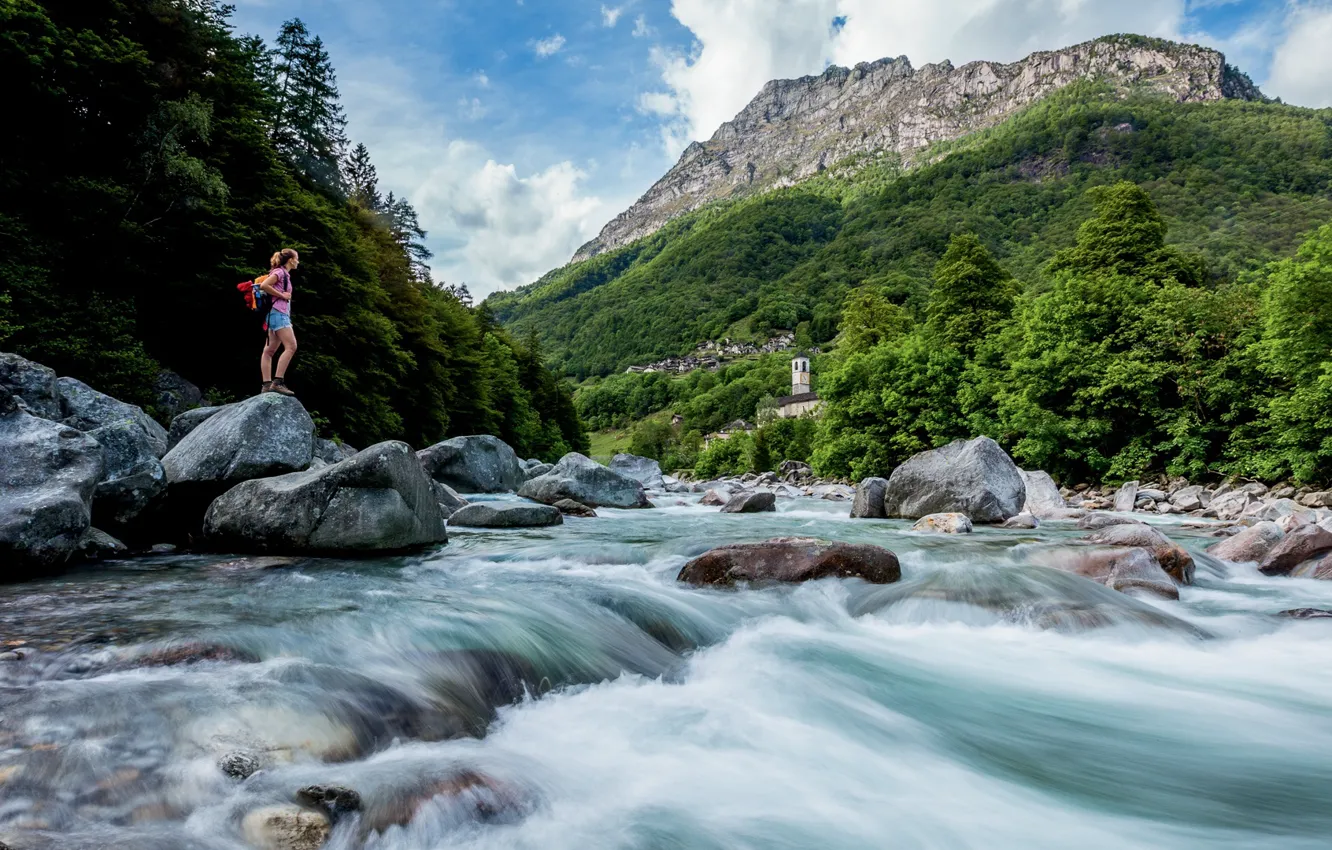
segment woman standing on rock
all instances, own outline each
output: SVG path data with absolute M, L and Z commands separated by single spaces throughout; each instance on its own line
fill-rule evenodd
M 299 266 L 299 255 L 294 249 L 285 248 L 272 256 L 270 275 L 260 282 L 260 288 L 273 299 L 273 305 L 267 319 L 267 341 L 261 357 L 261 372 L 263 379 L 261 392 L 275 392 L 290 396 L 296 395 L 284 384 L 285 373 L 297 349 L 297 343 L 290 315 L 292 288 L 290 273 Z M 276 376 L 273 375 L 273 357 L 277 352 L 280 345 L 283 350 L 277 364 Z

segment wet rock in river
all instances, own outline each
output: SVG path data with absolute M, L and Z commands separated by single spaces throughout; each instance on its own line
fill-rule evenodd
M 542 527 L 562 524 L 563 518 L 561 510 L 555 506 L 536 504 L 509 504 L 476 502 L 459 509 L 448 520 L 449 527 L 509 528 L 532 527 Z
M 700 505 L 711 506 L 721 506 L 726 505 L 727 497 L 725 497 L 715 489 L 709 489 L 700 501 Z
M 244 816 L 241 827 L 245 840 L 257 850 L 319 850 L 327 840 L 331 832 L 330 820 L 324 813 L 292 804 L 271 806 L 253 811 Z
M 453 816 L 453 820 L 460 825 L 469 822 L 505 822 L 515 820 L 533 807 L 530 796 L 518 787 L 473 770 L 463 769 L 442 777 L 426 778 L 422 782 L 376 795 L 375 799 L 366 802 L 362 817 L 362 829 L 367 832 L 381 832 L 395 826 L 406 826 L 431 806 Z
M 941 513 L 927 516 L 920 519 L 912 526 L 912 531 L 952 534 L 964 534 L 973 532 L 972 521 L 966 515 L 959 513 Z
M 776 510 L 776 498 L 775 494 L 765 491 L 744 492 L 733 495 L 721 509 L 721 513 L 748 513 L 771 512 Z
M 1083 576 L 1120 592 L 1140 591 L 1164 598 L 1175 600 L 1179 599 L 1179 591 L 1175 582 L 1148 549 L 1140 548 L 1098 550 L 1071 553 L 1071 557 L 1053 564 L 1059 568 Z
M 451 438 L 416 453 L 431 479 L 448 485 L 461 493 L 499 493 L 516 491 L 527 478 L 524 468 L 512 448 L 501 440 L 491 435 L 472 435 Z
M 460 509 L 471 503 L 448 485 L 432 480 L 431 486 L 442 515 L 446 520 Z
M 243 780 L 258 772 L 262 767 L 262 762 L 258 757 L 251 753 L 240 751 L 233 751 L 222 756 L 218 761 L 218 767 L 226 775 L 234 779 Z
M 1192 584 L 1195 567 L 1193 559 L 1186 550 L 1152 527 L 1140 524 L 1108 526 L 1085 537 L 1088 542 L 1101 545 L 1121 547 L 1138 547 L 1147 550 L 1166 573 L 1177 582 L 1184 585 Z
M 1001 527 L 1008 529 L 1034 529 L 1038 528 L 1040 524 L 1040 520 L 1033 514 L 1025 512 L 1005 521 Z
M 1117 525 L 1146 525 L 1142 521 L 1128 517 L 1098 512 L 1093 512 L 1084 516 L 1077 521 L 1077 528 L 1084 530 L 1095 530 Z
M 553 504 L 563 515 L 584 518 L 597 518 L 595 510 L 588 506 L 570 499 L 561 499 Z
M 1332 619 L 1332 610 L 1312 608 L 1301 608 L 1297 609 L 1292 609 L 1280 612 L 1277 616 L 1292 619 L 1306 620 L 1313 619 Z
M 549 505 L 566 498 L 594 507 L 631 508 L 652 508 L 639 481 L 603 466 L 579 453 L 568 453 L 547 473 L 529 480 L 518 489 L 520 495 Z
M 247 651 L 223 645 L 198 642 L 186 642 L 138 652 L 124 658 L 116 667 L 158 667 L 184 665 L 205 662 L 238 663 L 255 663 L 260 660 L 258 656 Z
M 163 465 L 144 431 L 132 422 L 122 421 L 107 424 L 87 433 L 102 446 L 104 459 L 104 474 L 95 489 L 92 509 L 94 523 L 123 532 L 166 489 L 167 483 Z
M 343 786 L 325 785 L 312 785 L 300 789 L 296 795 L 299 802 L 325 812 L 335 822 L 343 816 L 362 810 L 362 799 L 357 791 Z
M 762 542 L 725 545 L 711 550 L 685 564 L 677 580 L 697 585 L 729 586 L 741 582 L 803 582 L 827 577 L 860 578 L 870 583 L 885 584 L 897 581 L 902 577 L 897 556 L 887 549 L 865 544 L 830 543 L 811 538 L 777 538 Z
M 1207 551 L 1212 555 L 1220 559 L 1236 563 L 1261 561 L 1274 546 L 1282 540 L 1284 532 L 1276 522 L 1266 521 L 1247 528 L 1232 536 L 1209 547 Z
M 1332 533 L 1317 525 L 1305 524 L 1294 528 L 1272 547 L 1259 562 L 1259 570 L 1266 575 L 1283 575 L 1291 573 L 1296 567 L 1319 556 L 1332 551 Z
M 852 518 L 887 518 L 885 507 L 885 495 L 888 482 L 882 477 L 870 477 L 863 480 L 856 486 L 851 513 Z
M 661 490 L 665 489 L 665 482 L 658 461 L 648 458 L 625 453 L 618 453 L 612 459 L 608 468 L 639 481 L 646 489 Z
M 1023 478 L 1026 489 L 1026 496 L 1022 509 L 1022 514 L 1029 514 L 1038 518 L 1051 518 L 1066 509 L 1067 505 L 1057 486 L 1049 474 L 1038 470 L 1034 471 L 1018 470 Z
M 917 454 L 895 469 L 889 479 L 885 493 L 885 511 L 889 516 L 916 519 L 935 513 L 962 512 L 975 522 L 1000 522 L 1021 512 L 1026 496 L 1025 483 L 1019 469 L 999 445 L 987 437 L 980 437 L 969 441 L 959 440 L 941 448 Z

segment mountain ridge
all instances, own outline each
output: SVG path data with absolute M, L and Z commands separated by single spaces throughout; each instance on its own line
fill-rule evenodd
M 735 118 L 723 124 L 707 142 L 691 142 L 677 163 L 629 208 L 607 223 L 598 236 L 578 249 L 570 261 L 576 263 L 651 235 L 671 220 L 717 200 L 747 196 L 799 183 L 852 156 L 868 154 L 898 155 L 907 169 L 913 165 L 912 156 L 935 143 L 954 140 L 1000 123 L 1024 107 L 1081 79 L 1111 79 L 1126 87 L 1143 86 L 1181 102 L 1206 102 L 1227 99 L 1266 100 L 1258 88 L 1215 49 L 1133 35 L 1111 35 L 1059 50 L 1037 52 L 1010 64 L 979 60 L 957 67 L 946 61 L 915 69 L 904 55 L 860 64 L 850 69 L 832 65 L 819 75 L 769 81 Z

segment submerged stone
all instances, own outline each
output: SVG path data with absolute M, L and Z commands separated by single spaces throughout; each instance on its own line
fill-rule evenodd
M 830 543 L 812 538 L 775 538 L 764 542 L 732 544 L 713 549 L 685 564 L 678 576 L 679 581 L 697 585 L 729 586 L 741 582 L 802 582 L 829 577 L 860 578 L 870 583 L 885 584 L 897 581 L 901 578 L 900 564 L 895 553 L 881 547 L 864 544 Z

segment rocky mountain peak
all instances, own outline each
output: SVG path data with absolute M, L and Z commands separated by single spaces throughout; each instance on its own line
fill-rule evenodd
M 739 197 L 800 182 L 855 154 L 894 153 L 908 169 L 915 155 L 929 146 L 996 125 L 1029 104 L 1078 80 L 1099 79 L 1124 88 L 1145 86 L 1181 102 L 1206 102 L 1227 99 L 1262 99 L 1262 95 L 1245 76 L 1226 65 L 1224 54 L 1210 48 L 1119 34 L 1056 51 L 1038 52 L 1011 64 L 977 61 L 955 68 L 950 61 L 914 68 L 905 56 L 858 64 L 851 69 L 831 65 L 820 75 L 768 82 L 734 119 L 722 125 L 707 142 L 691 142 L 675 166 L 637 202 L 606 225 L 598 237 L 580 248 L 572 260 L 578 261 L 648 236 L 674 218 L 716 200 Z

